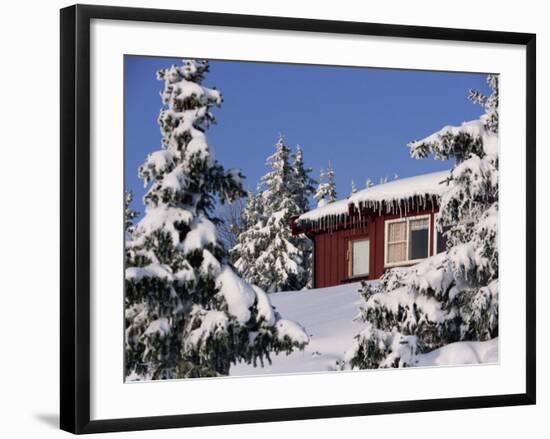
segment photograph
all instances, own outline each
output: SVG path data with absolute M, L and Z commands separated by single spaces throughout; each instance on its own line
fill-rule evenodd
M 124 382 L 287 374 L 340 373 L 395 368 L 461 366 L 499 364 L 499 74 L 492 72 L 461 72 L 193 58 L 183 53 L 181 58 L 124 54 L 124 192 L 119 195 L 124 214 L 124 228 L 119 231 L 124 247 Z

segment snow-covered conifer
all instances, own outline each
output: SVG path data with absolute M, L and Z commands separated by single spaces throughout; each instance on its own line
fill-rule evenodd
M 337 200 L 337 196 L 335 178 L 335 172 L 330 162 L 326 170 L 321 169 L 320 174 L 320 179 L 319 184 L 315 193 L 314 197 L 317 202 L 318 207 L 321 207 L 329 203 L 333 202 Z
M 297 173 L 291 159 L 291 150 L 285 143 L 284 139 L 281 134 L 275 146 L 275 153 L 267 158 L 266 163 L 271 170 L 262 177 L 258 190 L 257 199 L 252 202 L 262 206 L 253 208 L 262 212 L 261 219 L 250 227 L 239 240 L 241 244 L 232 251 L 239 252 L 239 260 L 242 252 L 243 259 L 237 262 L 237 266 L 245 279 L 270 292 L 289 290 L 297 290 L 303 288 L 307 282 L 307 266 L 308 262 L 301 246 L 305 238 L 292 235 L 290 224 L 291 218 L 302 213 L 303 209 L 299 204 L 304 202 L 297 189 L 296 179 Z M 306 180 L 299 185 L 309 190 L 310 182 Z M 252 249 L 254 261 L 245 253 Z M 302 163 L 303 175 L 308 176 L 306 171 Z M 254 262 L 253 268 L 247 261 Z M 299 162 L 304 160 L 299 156 Z
M 294 193 L 294 173 L 291 161 L 291 150 L 285 143 L 284 139 L 281 134 L 275 146 L 275 153 L 269 157 L 266 162 L 272 170 L 261 178 L 262 201 L 265 208 L 265 225 L 259 237 L 259 244 L 262 249 L 257 260 L 257 268 L 259 276 L 259 286 L 270 292 L 301 289 L 304 276 L 304 257 L 297 245 L 299 240 L 291 234 L 290 219 L 301 212 Z
M 490 75 L 487 80 L 492 90 L 490 97 L 474 91 L 469 94 L 472 100 L 483 105 L 486 112 L 479 118 L 456 127 L 448 126 L 424 139 L 409 143 L 412 158 L 424 158 L 432 155 L 441 160 L 455 159 L 455 164 L 446 181 L 442 182 L 446 187 L 441 197 L 437 223 L 438 230 L 446 237 L 447 250 L 411 267 L 391 270 L 384 275 L 378 284 L 364 283 L 362 318 L 366 326 L 346 356 L 351 367 L 392 367 L 414 365 L 417 354 L 429 351 L 452 342 L 469 340 L 482 341 L 498 336 L 498 249 L 497 234 L 498 212 L 498 76 Z
M 352 180 L 351 183 L 351 194 L 355 194 L 358 190 L 354 180 Z
M 158 79 L 165 83 L 161 94 L 163 105 L 158 120 L 162 136 L 162 148 L 150 154 L 138 171 L 148 189 L 144 197 L 145 215 L 136 225 L 132 241 L 126 243 L 125 308 L 126 376 L 132 379 L 161 379 L 224 375 L 228 374 L 231 364 L 240 361 L 254 362 L 269 359 L 269 352 L 288 351 L 307 343 L 307 336 L 292 323 L 284 320 L 274 311 L 267 296 L 262 290 L 243 281 L 231 268 L 226 251 L 217 236 L 213 213 L 216 200 L 231 201 L 244 195 L 239 170 L 225 170 L 215 158 L 204 133 L 213 121 L 212 107 L 221 105 L 221 93 L 202 84 L 209 67 L 208 61 L 184 60 L 182 64 L 158 71 Z
M 302 150 L 298 146 L 294 155 L 286 144 L 281 134 L 275 146 L 275 153 L 267 158 L 266 162 L 270 170 L 261 180 L 256 194 L 249 197 L 246 212 L 247 226 L 239 236 L 238 243 L 231 251 L 236 267 L 244 279 L 259 286 L 269 292 L 288 290 L 299 290 L 311 284 L 312 274 L 312 243 L 304 236 L 293 236 L 290 224 L 291 218 L 309 210 L 309 198 L 313 194 L 315 181 L 309 176 L 311 169 L 305 167 Z

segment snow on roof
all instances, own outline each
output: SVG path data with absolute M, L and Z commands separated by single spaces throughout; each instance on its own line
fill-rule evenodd
M 394 204 L 394 202 L 415 197 L 435 196 L 439 197 L 442 193 L 446 186 L 442 182 L 447 179 L 451 171 L 447 170 L 406 178 L 398 179 L 385 183 L 366 188 L 353 194 L 346 199 L 340 200 L 312 210 L 303 214 L 298 217 L 297 222 L 302 223 L 317 222 L 325 218 L 348 214 L 350 204 L 360 207 L 379 209 L 383 202 L 389 206 Z

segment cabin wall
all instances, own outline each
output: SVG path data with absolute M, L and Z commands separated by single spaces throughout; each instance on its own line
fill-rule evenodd
M 345 283 L 357 281 L 362 278 L 351 278 L 348 274 L 348 252 L 350 241 L 360 239 L 369 239 L 370 248 L 369 273 L 368 279 L 378 279 L 385 272 L 384 261 L 385 220 L 430 214 L 430 231 L 434 231 L 435 217 L 436 210 L 430 209 L 414 211 L 406 215 L 372 215 L 363 225 L 330 231 L 320 232 L 313 235 L 314 245 L 314 288 L 320 288 L 338 285 Z M 434 241 L 434 234 L 430 232 L 429 255 L 433 255 Z

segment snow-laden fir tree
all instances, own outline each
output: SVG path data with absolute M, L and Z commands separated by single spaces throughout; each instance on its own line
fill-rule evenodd
M 290 219 L 301 213 L 294 190 L 295 176 L 291 160 L 291 150 L 286 144 L 281 134 L 275 146 L 275 153 L 267 158 L 266 163 L 272 170 L 261 178 L 261 193 L 265 216 L 265 225 L 258 237 L 258 245 L 261 251 L 257 261 L 257 269 L 259 276 L 258 285 L 269 292 L 274 292 L 288 290 L 298 290 L 304 287 L 303 281 L 306 274 L 304 270 L 305 258 L 298 245 L 299 238 L 291 235 Z
M 254 223 L 239 239 L 239 245 L 232 251 L 238 254 L 237 266 L 246 280 L 254 283 L 268 292 L 274 292 L 288 290 L 299 290 L 306 286 L 309 280 L 308 262 L 308 252 L 304 251 L 305 245 L 305 237 L 292 235 L 290 224 L 291 218 L 304 212 L 309 207 L 302 191 L 311 194 L 313 188 L 309 174 L 309 170 L 304 167 L 302 153 L 298 151 L 294 157 L 281 134 L 275 146 L 275 153 L 267 158 L 266 163 L 271 170 L 261 178 L 257 196 L 262 211 L 261 220 Z M 253 267 L 249 266 L 247 252 L 252 248 L 255 259 Z M 244 252 L 241 259 L 240 251 Z
M 333 202 L 337 200 L 337 196 L 335 178 L 335 172 L 330 162 L 326 170 L 321 169 L 320 174 L 320 179 L 319 184 L 315 193 L 314 197 L 317 202 L 317 207 L 322 207 L 327 204 Z
M 132 241 L 127 243 L 125 280 L 126 374 L 130 379 L 159 379 L 227 375 L 231 364 L 240 361 L 252 362 L 269 360 L 269 352 L 290 351 L 307 343 L 307 336 L 297 324 L 282 319 L 274 310 L 264 292 L 242 280 L 229 265 L 227 253 L 217 237 L 213 212 L 216 200 L 230 201 L 244 195 L 239 170 L 226 171 L 215 159 L 204 132 L 215 119 L 210 109 L 222 103 L 221 93 L 202 84 L 209 67 L 207 61 L 185 60 L 180 64 L 158 71 L 158 79 L 165 82 L 161 95 L 163 104 L 158 120 L 162 136 L 162 149 L 151 153 L 138 171 L 148 189 L 144 197 L 145 215 L 136 225 Z
M 353 194 L 357 193 L 358 190 L 354 180 L 352 180 L 351 183 L 351 194 Z
M 368 178 L 367 178 L 365 187 L 368 188 L 373 187 L 374 185 L 374 184 L 370 177 Z
M 499 186 L 498 181 L 498 125 L 499 113 L 498 76 L 490 75 L 487 80 L 492 92 L 489 96 L 471 90 L 470 99 L 484 106 L 485 111 L 479 120 L 470 121 L 456 127 L 448 126 L 426 138 L 409 144 L 412 158 L 425 158 L 431 155 L 440 160 L 454 159 L 455 164 L 446 181 L 441 183 L 447 185 L 441 198 L 437 222 L 438 232 L 444 232 L 448 249 L 412 267 L 391 270 L 384 275 L 379 284 L 364 284 L 362 292 L 365 300 L 362 310 L 362 318 L 366 327 L 356 338 L 356 344 L 347 354 L 349 366 L 362 368 L 407 366 L 414 365 L 416 355 L 456 341 L 484 341 L 498 336 L 498 248 L 497 235 Z

